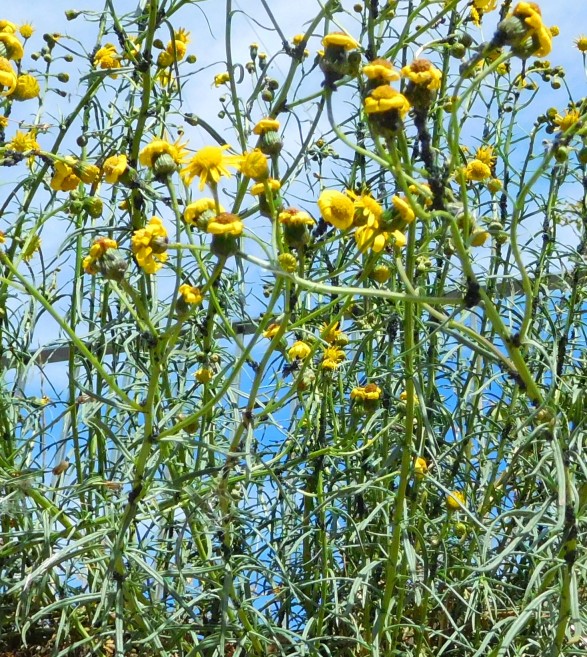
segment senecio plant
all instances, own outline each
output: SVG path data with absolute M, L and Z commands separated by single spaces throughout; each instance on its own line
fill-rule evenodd
M 201 657 L 277 656 L 333 657 L 587 655 L 587 461 L 585 457 L 587 364 L 587 102 L 583 74 L 587 37 L 575 35 L 573 74 L 556 62 L 562 38 L 533 1 L 485 0 L 314 1 L 301 3 L 299 24 L 283 23 L 280 3 L 182 0 L 146 0 L 138 10 L 107 0 L 102 11 L 69 10 L 60 31 L 41 35 L 29 25 L 0 20 L 0 367 L 0 646 L 2 654 Z M 251 29 L 263 46 L 248 43 Z

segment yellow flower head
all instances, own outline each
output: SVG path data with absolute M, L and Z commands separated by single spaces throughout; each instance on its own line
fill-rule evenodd
M 567 110 L 564 116 L 556 115 L 553 121 L 556 126 L 558 130 L 564 132 L 571 127 L 577 123 L 580 119 L 580 114 L 578 110 L 574 109 L 569 109 L 571 110 Z
M 580 35 L 574 42 L 577 49 L 582 53 L 586 53 L 587 51 L 587 36 L 583 35 Z
M 183 300 L 186 304 L 192 304 L 197 305 L 201 304 L 203 300 L 203 296 L 201 292 L 200 288 L 192 286 L 188 284 L 183 284 L 179 287 L 178 291 L 181 296 Z
M 468 163 L 465 169 L 465 176 L 468 181 L 481 181 L 486 179 L 491 176 L 491 171 L 488 165 L 484 162 L 478 159 L 474 159 Z
M 359 45 L 358 42 L 351 37 L 342 32 L 335 32 L 325 36 L 322 40 L 322 45 L 326 48 L 333 46 L 341 48 L 346 51 L 358 49 Z
M 190 38 L 190 32 L 185 29 L 186 28 L 181 27 L 176 30 L 174 35 L 175 39 L 175 40 L 180 41 L 185 44 L 186 44 L 190 43 L 191 39 Z
M 30 23 L 25 23 L 20 26 L 19 31 L 21 36 L 25 39 L 29 39 L 32 35 L 34 33 L 35 29 Z
M 355 400 L 363 402 L 366 401 L 377 401 L 381 398 L 382 391 L 376 383 L 370 383 L 366 385 L 353 388 L 350 396 L 353 401 Z
M 17 61 L 22 59 L 24 55 L 24 50 L 22 45 L 18 39 L 13 33 L 7 32 L 0 32 L 0 56 L 8 59 Z
M 118 54 L 115 46 L 111 43 L 107 43 L 97 51 L 94 57 L 94 67 L 102 69 L 116 69 L 121 68 L 120 56 Z M 110 77 L 115 78 L 118 76 L 113 72 Z
M 16 24 L 6 19 L 0 19 L 0 32 L 5 32 L 13 34 L 17 33 L 18 27 Z
M 405 116 L 410 108 L 409 102 L 405 96 L 388 85 L 380 85 L 371 91 L 368 96 L 364 99 L 364 109 L 366 114 L 370 115 L 393 111 L 397 111 L 400 117 Z
M 553 25 L 548 28 L 550 33 L 552 37 L 557 37 L 560 33 L 560 29 L 557 25 Z
M 89 251 L 89 255 L 84 258 L 82 266 L 86 273 L 92 275 L 96 275 L 99 271 L 96 265 L 98 260 L 100 260 L 106 253 L 110 249 L 116 249 L 118 246 L 115 240 L 108 238 L 97 238 L 94 242 Z
M 75 161 L 72 160 L 69 164 L 63 161 L 56 161 L 54 164 L 54 174 L 50 182 L 50 187 L 56 191 L 71 191 L 77 188 L 81 181 L 74 171 Z
M 204 384 L 209 383 L 212 379 L 214 375 L 213 371 L 208 367 L 199 368 L 196 372 L 194 376 L 199 383 Z
M 127 156 L 124 154 L 110 156 L 106 159 L 103 165 L 103 170 L 106 182 L 112 184 L 117 183 L 127 170 L 128 164 Z
M 379 202 L 368 193 L 356 194 L 350 190 L 346 190 L 347 195 L 352 199 L 355 208 L 354 219 L 354 225 L 359 226 L 367 225 L 370 226 L 378 225 L 382 214 L 383 214 L 383 209 Z
M 16 71 L 12 67 L 8 59 L 0 56 L 0 88 L 2 88 L 0 95 L 6 96 L 11 94 L 15 90 L 18 79 Z
M 297 46 L 303 42 L 305 34 L 296 34 L 292 39 L 292 43 L 296 46 Z
M 98 182 L 100 178 L 101 173 L 99 168 L 95 165 L 85 162 L 76 162 L 73 168 L 75 174 L 79 177 L 81 181 L 87 184 L 93 184 Z
M 216 186 L 222 176 L 230 177 L 232 175 L 228 169 L 229 165 L 238 169 L 242 160 L 242 156 L 234 155 L 227 155 L 224 151 L 231 147 L 226 144 L 222 146 L 206 146 L 199 150 L 182 170 L 181 175 L 184 182 L 189 185 L 196 176 L 200 177 L 199 189 L 202 190 L 207 183 L 212 186 Z
M 321 368 L 327 370 L 333 370 L 337 369 L 342 362 L 347 358 L 343 350 L 338 347 L 334 346 L 329 346 L 324 350 L 323 355 L 323 359 L 321 364 Z
M 326 222 L 341 230 L 346 230 L 352 225 L 354 216 L 355 209 L 352 201 L 347 195 L 335 190 L 324 190 L 320 195 L 318 201 L 318 205 L 322 216 Z
M 41 248 L 41 238 L 35 234 L 29 239 L 25 245 L 21 254 L 22 259 L 26 262 L 29 262 L 33 257 Z
M 465 497 L 463 492 L 454 490 L 446 496 L 446 503 L 449 510 L 454 511 L 461 509 L 465 504 Z
M 487 239 L 490 237 L 490 233 L 482 228 L 476 227 L 471 233 L 470 238 L 470 242 L 471 246 L 476 247 L 483 246 Z
M 135 231 L 131 239 L 131 247 L 133 252 L 140 267 L 148 274 L 152 274 L 156 272 L 161 268 L 168 257 L 167 251 L 168 239 L 168 235 L 162 221 L 159 217 L 154 216 L 144 228 Z
M 427 88 L 430 91 L 435 91 L 440 88 L 442 77 L 442 72 L 437 68 L 427 59 L 416 59 L 409 65 L 403 67 L 401 71 L 403 77 L 407 77 L 413 84 Z
M 414 195 L 418 196 L 425 207 L 430 207 L 433 203 L 433 197 L 432 192 L 428 183 L 421 183 L 417 185 L 413 184 L 409 185 L 409 191 Z
M 268 339 L 273 339 L 277 334 L 280 330 L 281 327 L 280 324 L 275 323 L 271 323 L 265 331 L 264 330 L 262 336 Z
M 25 152 L 33 150 L 40 150 L 40 146 L 36 140 L 36 136 L 34 132 L 27 132 L 17 131 L 10 142 L 6 146 L 5 148 L 20 152 Z
M 475 9 L 480 10 L 486 13 L 494 10 L 497 6 L 497 0 L 473 0 L 473 5 Z
M 289 360 L 300 359 L 298 360 L 303 360 L 309 356 L 312 351 L 312 347 L 303 341 L 296 341 L 288 351 L 288 356 Z
M 256 135 L 262 135 L 266 133 L 279 130 L 280 126 L 280 122 L 276 119 L 268 118 L 264 118 L 259 121 L 253 128 L 253 133 Z
M 187 45 L 182 41 L 177 39 L 169 41 L 166 47 L 166 53 L 172 58 L 172 62 L 176 62 L 180 61 L 185 57 L 187 50 Z
M 308 225 L 312 225 L 315 221 L 313 219 L 307 212 L 291 207 L 280 212 L 278 216 L 279 223 L 295 227 Z
M 342 333 L 340 329 L 340 322 L 337 321 L 335 324 L 331 325 L 329 323 L 325 323 L 322 330 L 321 335 L 322 339 L 328 343 L 331 344 L 335 343 L 338 340 Z
M 543 57 L 549 54 L 552 48 L 552 35 L 547 27 L 545 27 L 542 21 L 541 11 L 538 5 L 534 2 L 521 2 L 513 9 L 513 16 L 523 21 L 527 29 L 525 38 L 532 40 L 533 47 L 532 54 L 538 57 Z
M 489 145 L 483 145 L 476 150 L 475 159 L 480 161 L 487 165 L 488 167 L 492 167 L 495 163 L 497 158 L 494 154 L 493 147 Z
M 214 79 L 214 83 L 215 87 L 219 87 L 226 83 L 230 82 L 230 73 L 226 72 L 225 72 L 215 75 Z
M 210 221 L 207 226 L 207 232 L 213 235 L 219 235 L 237 237 L 241 235 L 244 228 L 243 223 L 239 216 L 231 213 L 223 212 Z
M 202 198 L 186 206 L 183 216 L 185 222 L 191 225 L 196 225 L 199 218 L 205 213 L 210 213 L 210 216 L 216 216 L 217 212 L 217 208 L 215 200 L 211 198 Z M 219 213 L 224 213 L 225 211 L 223 207 L 219 206 Z
M 427 473 L 428 469 L 428 465 L 426 461 L 423 457 L 418 456 L 415 461 L 414 466 L 414 472 L 417 478 L 421 478 Z
M 395 210 L 398 214 L 402 221 L 409 224 L 413 222 L 415 218 L 415 214 L 407 199 L 396 195 L 392 196 L 392 203 Z
M 381 85 L 386 84 L 390 82 L 399 80 L 400 76 L 399 72 L 395 70 L 390 61 L 380 58 L 378 58 L 365 65 L 362 69 L 363 74 L 370 80 Z
M 260 149 L 257 148 L 248 153 L 244 153 L 238 168 L 243 175 L 256 181 L 257 182 L 261 182 L 269 178 L 269 170 L 267 158 Z
M 150 168 L 154 167 L 157 160 L 161 155 L 170 155 L 175 165 L 181 165 L 186 157 L 185 145 L 186 141 L 181 144 L 179 140 L 172 144 L 166 140 L 155 138 L 139 152 L 139 161 L 142 165 Z
M 11 100 L 24 101 L 38 97 L 40 92 L 40 87 L 36 78 L 29 74 L 23 74 L 18 76 L 16 86 L 14 90 L 10 95 Z
M 256 196 L 260 195 L 265 194 L 266 190 L 266 185 L 268 186 L 270 191 L 274 193 L 280 190 L 281 184 L 279 180 L 271 178 L 268 178 L 266 181 L 257 183 L 252 186 L 249 191 L 251 195 Z

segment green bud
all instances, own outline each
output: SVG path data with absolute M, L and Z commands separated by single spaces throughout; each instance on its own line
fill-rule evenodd
M 83 206 L 86 211 L 90 217 L 94 218 L 98 218 L 102 215 L 103 209 L 103 203 L 100 198 L 95 196 L 85 198 L 83 202 Z
M 167 153 L 163 153 L 157 157 L 153 165 L 153 170 L 155 177 L 159 180 L 165 179 L 169 175 L 173 173 L 177 170 L 177 164 L 171 155 Z
M 63 83 L 67 83 L 68 82 L 70 78 L 69 74 L 65 73 L 60 73 L 57 75 L 57 79 L 61 82 Z
M 107 280 L 121 281 L 128 267 L 128 263 L 119 249 L 111 248 L 106 251 L 104 255 L 95 262 L 95 267 Z
M 75 20 L 82 12 L 77 10 L 66 10 L 65 13 L 66 19 L 69 21 Z

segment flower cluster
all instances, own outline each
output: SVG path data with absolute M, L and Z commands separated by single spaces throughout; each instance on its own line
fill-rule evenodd
M 158 271 L 166 261 L 168 257 L 167 251 L 168 241 L 168 235 L 162 221 L 159 217 L 154 216 L 143 229 L 136 230 L 131 239 L 132 250 L 140 267 L 148 274 L 152 274 Z
M 122 279 L 127 268 L 128 264 L 118 249 L 118 245 L 116 241 L 110 238 L 103 237 L 95 240 L 90 249 L 88 256 L 85 257 L 82 264 L 84 270 L 87 274 L 94 275 L 101 273 L 105 278 L 118 281 Z
M 40 92 L 39 82 L 34 76 L 21 71 L 20 62 L 24 56 L 24 47 L 15 32 L 20 31 L 20 35 L 26 39 L 30 37 L 34 30 L 29 24 L 24 24 L 19 28 L 12 22 L 4 20 L 0 22 L 0 95 L 5 96 L 14 101 L 24 101 L 38 97 Z M 18 72 L 13 66 L 11 62 L 18 62 Z

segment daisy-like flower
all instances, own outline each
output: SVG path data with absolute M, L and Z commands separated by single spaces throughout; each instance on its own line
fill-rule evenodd
M 335 47 L 340 48 L 346 51 L 358 49 L 359 45 L 357 41 L 351 37 L 342 32 L 335 32 L 327 35 L 322 39 L 322 45 L 326 48 L 334 46 Z
M 124 153 L 119 155 L 114 155 L 109 157 L 104 161 L 103 170 L 106 182 L 110 184 L 116 184 L 127 170 L 128 164 L 127 156 Z
M 76 162 L 73 166 L 74 173 L 79 177 L 81 181 L 87 184 L 93 184 L 99 181 L 101 172 L 98 166 L 85 162 Z
M 34 33 L 35 29 L 31 23 L 23 23 L 19 28 L 19 32 L 21 36 L 25 39 L 29 39 L 32 35 Z
M 288 356 L 289 360 L 294 360 L 296 359 L 303 360 L 309 356 L 312 351 L 312 347 L 303 341 L 296 341 L 288 351 Z
M 342 330 L 340 328 L 340 321 L 338 321 L 330 326 L 329 322 L 324 324 L 321 332 L 321 336 L 324 341 L 330 344 L 336 343 L 340 336 L 344 335 Z
M 13 33 L 4 31 L 0 33 L 0 56 L 8 59 L 17 61 L 22 59 L 24 55 L 24 50 L 22 45 L 18 38 Z
M 291 207 L 279 212 L 278 219 L 279 223 L 289 226 L 297 227 L 302 226 L 308 226 L 313 224 L 314 220 L 307 212 Z
M 236 155 L 229 155 L 224 152 L 231 146 L 226 144 L 222 146 L 208 146 L 204 147 L 198 151 L 181 171 L 181 176 L 184 182 L 189 185 L 193 181 L 194 177 L 198 176 L 200 180 L 199 189 L 203 190 L 206 184 L 216 186 L 222 176 L 231 177 L 228 167 L 238 168 L 242 160 L 242 156 Z
M 107 43 L 103 47 L 99 48 L 94 57 L 94 67 L 102 69 L 116 69 L 121 68 L 121 64 L 120 57 L 115 46 L 111 43 Z M 112 73 L 109 77 L 117 78 L 117 73 Z
M 406 115 L 410 108 L 410 104 L 406 97 L 398 91 L 387 85 L 380 85 L 371 91 L 369 95 L 364 100 L 364 110 L 367 115 L 371 115 L 385 113 L 392 111 L 397 112 L 402 119 Z
M 262 334 L 265 338 L 269 339 L 273 339 L 277 334 L 280 330 L 281 328 L 280 324 L 275 323 L 271 323 L 267 328 Z
M 12 150 L 20 152 L 25 152 L 35 150 L 39 150 L 40 146 L 36 140 L 36 136 L 34 132 L 27 132 L 17 131 L 10 142 L 6 144 L 6 148 Z
M 84 258 L 82 265 L 85 273 L 92 275 L 100 273 L 107 279 L 120 281 L 124 275 L 128 265 L 122 254 L 118 250 L 116 241 L 110 238 L 101 237 L 95 240 L 90 249 L 89 255 Z
M 13 34 L 17 33 L 18 27 L 16 24 L 6 19 L 0 19 L 0 32 L 5 32 Z
M 29 74 L 23 74 L 18 76 L 16 86 L 14 90 L 10 95 L 11 100 L 24 101 L 38 97 L 40 92 L 40 87 L 37 79 L 33 76 Z
M 201 292 L 200 288 L 192 286 L 188 284 L 183 284 L 179 287 L 178 291 L 182 298 L 185 304 L 197 305 L 201 304 L 203 300 L 203 296 Z
M 266 181 L 257 183 L 252 186 L 249 191 L 250 195 L 257 196 L 264 195 L 266 192 L 266 184 L 270 191 L 274 193 L 279 191 L 281 188 L 281 184 L 279 180 L 271 178 L 268 178 Z
M 387 59 L 378 58 L 365 65 L 362 69 L 363 74 L 376 86 L 387 84 L 392 81 L 396 81 L 400 79 L 400 73 L 393 68 L 392 64 Z
M 242 234 L 244 227 L 243 223 L 239 216 L 231 213 L 224 212 L 218 215 L 209 222 L 206 230 L 210 234 L 217 236 L 224 236 L 237 237 Z
M 361 193 L 359 196 L 350 190 L 346 190 L 347 195 L 352 199 L 355 208 L 354 219 L 354 225 L 358 226 L 378 224 L 383 213 L 383 209 L 379 202 L 368 193 Z
M 179 139 L 173 144 L 164 139 L 155 138 L 139 152 L 139 161 L 142 165 L 153 169 L 156 175 L 168 175 L 177 169 L 183 162 L 186 156 L 185 146 L 186 142 L 181 143 Z
M 268 118 L 264 118 L 259 121 L 253 128 L 253 134 L 258 135 L 262 135 L 266 133 L 279 130 L 280 126 L 280 122 L 276 119 Z
M 51 189 L 58 191 L 71 191 L 77 188 L 81 181 L 81 180 L 74 170 L 76 162 L 72 158 L 68 158 L 68 161 L 56 161 L 54 164 L 54 174 L 50 182 Z
M 195 377 L 198 382 L 202 384 L 206 384 L 210 382 L 214 375 L 213 371 L 208 367 L 204 367 L 198 369 L 195 373 Z
M 401 70 L 402 76 L 406 77 L 416 86 L 424 87 L 430 91 L 435 91 L 440 88 L 442 77 L 442 72 L 437 68 L 427 59 L 415 59 L 410 65 L 404 66 Z
M 168 257 L 167 251 L 168 239 L 168 235 L 162 221 L 159 217 L 154 216 L 144 228 L 135 231 L 131 239 L 131 247 L 133 252 L 140 267 L 148 274 L 152 274 L 156 272 L 161 268 Z
M 413 222 L 415 218 L 415 214 L 412 208 L 406 198 L 395 195 L 392 198 L 393 209 L 394 208 L 402 222 L 408 224 Z
M 428 465 L 426 461 L 423 457 L 419 456 L 415 459 L 414 468 L 414 473 L 417 478 L 421 478 L 427 473 L 428 469 Z
M 257 182 L 261 182 L 269 178 L 269 169 L 267 159 L 260 149 L 256 148 L 248 153 L 244 153 L 238 167 L 240 171 L 244 176 L 252 179 Z
M 473 0 L 473 6 L 478 10 L 480 10 L 486 13 L 494 10 L 497 6 L 497 0 Z
M 490 233 L 482 228 L 478 227 L 473 229 L 470 235 L 470 242 L 471 246 L 476 247 L 483 246 L 486 241 L 490 236 Z
M 230 80 L 230 73 L 226 72 L 224 72 L 214 76 L 214 86 L 218 88 L 224 84 L 228 83 Z
M 587 53 L 587 36 L 583 35 L 581 35 L 574 41 L 575 47 L 582 53 Z
M 378 401 L 383 393 L 381 389 L 376 383 L 370 383 L 366 385 L 353 388 L 350 395 L 351 400 L 364 402 L 365 401 Z
M 514 9 L 512 14 L 498 24 L 497 33 L 506 44 L 511 46 L 513 52 L 524 59 L 531 56 L 543 57 L 549 54 L 552 48 L 552 35 L 549 29 L 543 24 L 540 7 L 534 2 L 519 2 Z
M 576 109 L 567 110 L 564 116 L 557 114 L 554 118 L 553 122 L 561 132 L 564 132 L 577 123 L 580 119 L 580 112 Z
M 465 496 L 463 492 L 454 490 L 446 496 L 446 504 L 449 510 L 454 511 L 461 509 L 465 504 Z
M 321 368 L 327 370 L 333 370 L 337 369 L 340 365 L 346 358 L 344 351 L 338 347 L 334 346 L 329 346 L 324 350 L 323 355 L 323 359 L 321 364 Z
M 184 210 L 183 219 L 187 224 L 196 226 L 201 229 L 206 230 L 209 221 L 218 215 L 226 212 L 222 206 L 217 206 L 214 198 L 202 198 L 186 206 Z
M 475 156 L 475 160 L 476 159 L 491 167 L 495 164 L 497 158 L 494 154 L 493 146 L 487 145 L 483 145 L 477 149 Z
M 355 211 L 354 205 L 350 198 L 341 192 L 334 190 L 324 190 L 320 195 L 318 202 L 318 206 L 322 216 L 326 222 L 341 230 L 346 230 L 352 225 Z
M 369 249 L 376 253 L 380 253 L 393 237 L 394 246 L 401 248 L 405 246 L 407 242 L 405 235 L 400 230 L 384 230 L 377 224 L 360 226 L 355 233 L 355 240 L 358 248 L 362 253 Z
M 465 169 L 465 176 L 468 181 L 483 181 L 491 176 L 491 171 L 488 165 L 482 161 L 478 159 L 474 159 L 468 163 Z
M 15 89 L 17 84 L 18 78 L 16 71 L 12 67 L 7 58 L 0 56 L 0 89 L 1 87 L 0 95 L 6 96 L 11 94 Z

